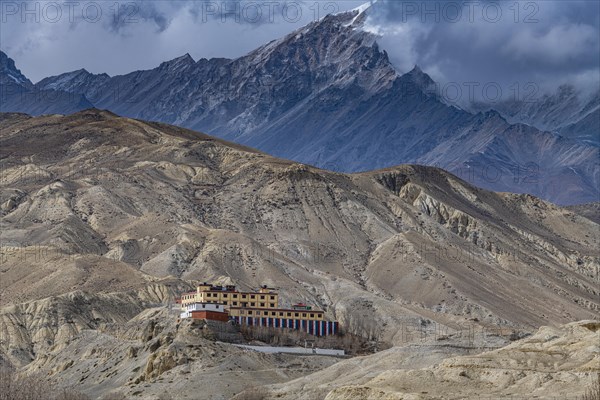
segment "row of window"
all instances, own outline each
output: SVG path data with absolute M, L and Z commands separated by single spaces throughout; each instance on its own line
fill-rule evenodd
M 256 307 L 263 308 L 277 308 L 277 305 L 274 303 L 260 303 L 252 302 L 248 303 L 243 301 L 240 305 L 238 301 L 229 301 L 225 300 L 223 301 L 211 300 L 207 300 L 206 303 L 220 304 L 224 304 L 226 306 L 230 305 L 235 307 L 236 306 L 247 307 L 258 308 Z
M 220 296 L 222 296 L 226 298 L 230 296 L 231 295 L 233 299 L 237 299 L 238 298 L 238 294 L 234 293 L 215 293 L 207 292 L 209 293 L 205 293 L 207 298 L 208 297 L 213 297 L 217 298 Z M 241 298 L 243 299 L 247 299 L 249 295 L 250 299 L 255 299 L 257 295 L 251 294 L 250 295 L 246 294 L 241 294 Z M 275 300 L 276 295 L 270 295 L 268 296 L 270 300 Z M 267 296 L 264 295 L 260 295 L 260 300 L 265 300 Z
M 285 317 L 283 316 L 292 317 L 292 316 L 299 318 L 301 314 L 302 318 L 308 318 L 309 315 L 311 318 L 319 317 L 321 313 L 300 313 L 296 312 L 294 313 L 290 312 L 276 311 L 265 311 L 255 310 L 253 313 L 253 310 L 241 310 L 241 314 L 254 315 L 258 316 L 262 315 L 267 316 L 274 316 Z M 216 304 L 220 304 L 216 301 L 209 301 L 206 303 Z M 238 306 L 238 302 L 231 302 L 231 306 Z M 251 303 L 250 307 L 256 307 L 255 303 Z M 228 301 L 223 301 L 224 305 L 228 305 Z M 264 307 L 264 303 L 260 303 L 260 307 Z M 244 303 L 243 307 L 247 307 L 247 303 Z M 202 305 L 202 308 L 205 308 L 205 305 Z M 274 308 L 274 304 L 270 305 Z
M 259 315 L 268 316 L 277 316 L 282 317 L 284 316 L 291 317 L 293 313 L 295 317 L 300 317 L 300 313 L 284 312 L 266 311 L 262 311 L 256 310 L 254 313 L 252 309 L 247 311 L 243 310 L 240 312 L 243 314 L 261 316 Z M 313 313 L 308 314 L 306 313 L 302 313 L 302 318 L 307 318 L 309 314 L 311 318 L 315 318 L 315 314 Z
M 205 309 L 206 308 L 206 304 L 201 304 L 195 303 L 197 304 L 192 304 L 192 306 L 190 307 L 196 308 L 201 308 Z M 215 309 L 219 309 L 222 308 L 218 306 L 216 307 L 215 308 Z M 189 307 L 191 306 L 187 306 Z M 212 307 L 211 308 L 212 310 Z

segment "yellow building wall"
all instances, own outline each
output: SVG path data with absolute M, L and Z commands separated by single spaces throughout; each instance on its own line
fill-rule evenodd
M 188 304 L 194 303 L 198 302 L 196 301 L 197 297 L 197 294 L 185 294 L 181 296 L 181 301 L 182 307 Z
M 268 308 L 279 308 L 278 294 L 274 293 L 247 293 L 220 291 L 199 291 L 194 294 L 184 294 L 181 298 L 182 305 L 198 302 L 219 303 L 229 306 L 241 306 L 245 302 L 245 307 Z
M 242 307 L 271 308 L 279 308 L 278 298 L 278 294 L 270 293 L 244 293 L 220 291 L 214 291 L 212 292 L 202 292 L 197 294 L 197 298 L 198 302 L 219 303 L 223 304 L 227 306 Z

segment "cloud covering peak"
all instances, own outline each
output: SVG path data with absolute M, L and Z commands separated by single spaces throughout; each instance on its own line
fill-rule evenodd
M 566 82 L 587 89 L 597 89 L 600 81 L 600 4 L 594 1 L 518 1 L 514 2 L 478 1 L 404 1 L 380 0 L 369 9 L 365 29 L 381 36 L 379 43 L 387 52 L 399 72 L 407 72 L 417 65 L 439 82 L 441 94 L 462 104 L 474 97 L 478 100 L 492 100 L 500 94 L 503 99 L 512 96 L 518 98 L 550 92 Z M 370 3 L 363 1 L 256 1 L 244 0 L 158 1 L 140 0 L 123 2 L 2 2 L 0 31 L 3 48 L 31 80 L 38 81 L 44 77 L 83 68 L 95 73 L 123 74 L 135 70 L 152 68 L 164 61 L 189 53 L 195 59 L 217 57 L 235 58 L 329 13 L 346 11 Z

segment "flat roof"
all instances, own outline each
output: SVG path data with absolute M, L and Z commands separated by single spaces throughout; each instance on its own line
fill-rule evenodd
M 243 292 L 227 290 L 201 290 L 201 293 L 231 293 L 236 294 L 257 295 L 278 295 L 278 293 L 276 292 Z
M 217 313 L 229 315 L 228 314 L 227 312 L 211 310 L 195 310 L 193 311 L 189 311 L 189 313 L 193 313 L 191 314 L 198 313 L 206 312 Z

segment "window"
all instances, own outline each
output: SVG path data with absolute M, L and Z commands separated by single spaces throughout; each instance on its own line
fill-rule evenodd
M 234 306 L 237 306 L 238 304 L 237 300 L 236 302 L 235 300 L 233 303 Z
M 250 315 L 254 314 L 253 313 L 253 311 L 249 310 L 248 313 Z
M 276 312 L 271 312 L 272 317 L 273 316 L 276 316 Z
M 279 316 L 283 316 L 285 314 L 283 312 L 279 312 Z
M 275 308 L 275 303 L 271 303 L 268 305 L 272 308 Z
M 275 298 L 275 296 L 271 295 L 270 298 L 272 300 L 276 299 Z
M 236 294 L 234 294 L 232 295 L 234 299 L 237 299 L 238 297 L 238 295 Z
M 261 300 L 264 300 L 265 298 L 264 294 L 263 296 L 262 294 L 260 297 Z
M 295 313 L 294 315 L 295 317 L 299 317 L 299 313 Z
M 312 318 L 314 318 L 315 315 L 311 313 L 310 316 Z
M 307 315 L 308 314 L 304 313 L 303 312 L 302 317 L 306 317 Z
M 250 297 L 251 299 L 255 299 L 255 295 L 251 295 Z
M 243 294 L 242 297 L 242 299 L 247 299 L 247 295 L 245 294 Z
M 265 303 L 260 303 L 260 307 L 265 307 Z
M 289 311 L 287 314 L 288 317 L 292 315 L 291 311 L 290 313 Z

